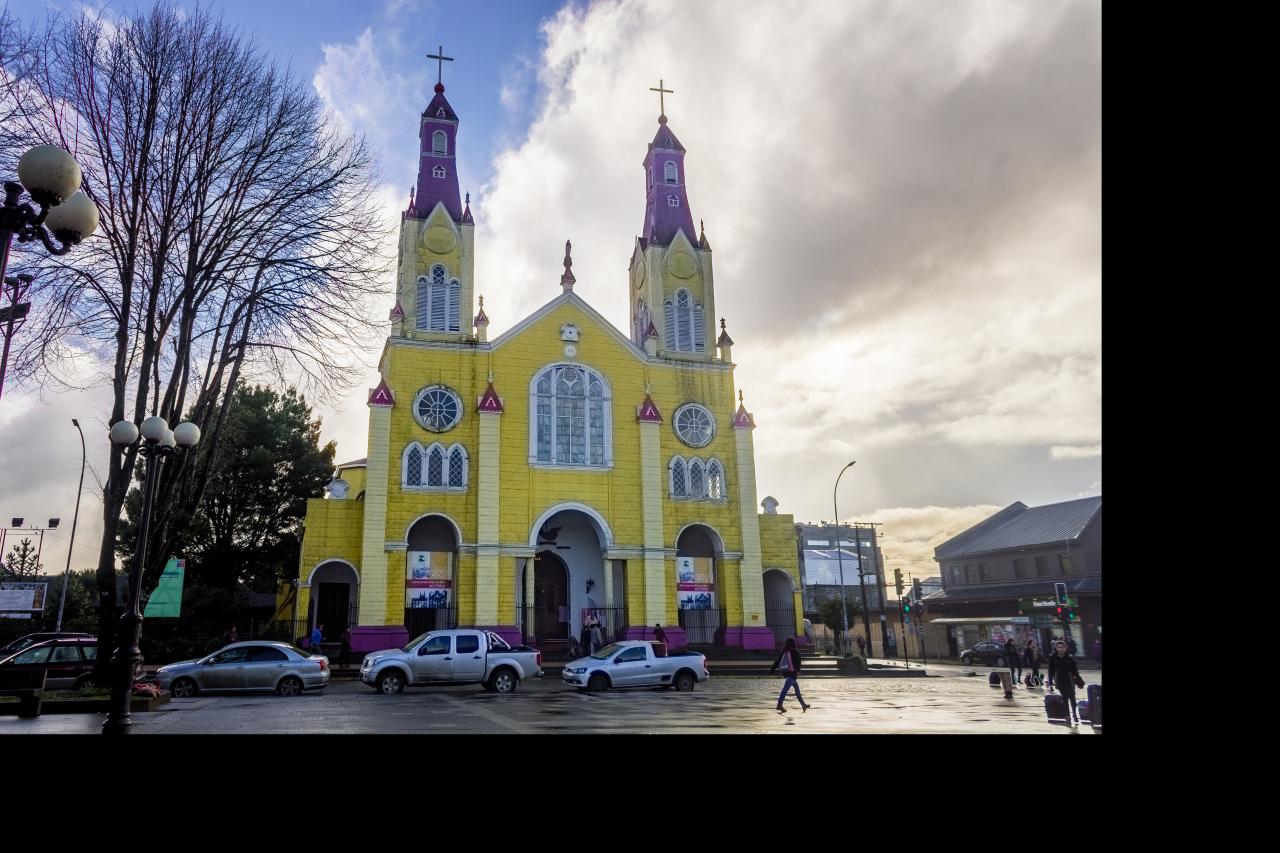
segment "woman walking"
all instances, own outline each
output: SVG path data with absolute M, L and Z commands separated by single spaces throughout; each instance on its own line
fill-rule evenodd
M 807 712 L 810 706 L 804 702 L 797 680 L 801 667 L 801 657 L 797 649 L 794 637 L 788 637 L 784 648 L 770 669 L 771 674 L 781 666 L 786 674 L 783 686 L 778 698 L 776 710 L 780 713 L 785 713 L 784 700 L 789 690 L 794 687 L 796 696 L 802 707 L 802 711 Z
M 1023 658 L 1024 666 L 1032 673 L 1028 678 L 1028 686 L 1038 686 L 1041 682 L 1041 678 L 1040 669 L 1044 659 L 1035 643 L 1029 642 L 1024 652 Z
M 1076 661 L 1069 655 L 1066 641 L 1059 639 L 1054 642 L 1054 654 L 1049 658 L 1048 677 L 1049 690 L 1053 690 L 1056 683 L 1058 692 L 1070 706 L 1073 727 L 1079 725 L 1075 691 L 1077 687 L 1083 687 L 1084 683 L 1078 671 Z

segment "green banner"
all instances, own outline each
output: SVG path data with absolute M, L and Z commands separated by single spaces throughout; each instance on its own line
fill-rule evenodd
M 159 584 L 148 600 L 144 613 L 145 618 L 176 618 L 180 616 L 185 569 L 185 560 L 170 558 L 162 574 Z

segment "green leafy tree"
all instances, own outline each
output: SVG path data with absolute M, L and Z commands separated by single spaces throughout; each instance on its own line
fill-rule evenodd
M 30 538 L 25 538 L 12 547 L 5 561 L 5 573 L 13 579 L 21 581 L 32 581 L 36 579 L 43 567 L 39 562 L 37 550 L 32 544 Z
M 844 626 L 843 621 L 844 612 L 838 595 L 822 601 L 818 611 L 822 623 L 835 634 L 837 648 L 839 648 Z M 846 598 L 845 606 L 851 626 L 855 618 L 862 613 L 861 606 L 855 599 Z
M 97 627 L 96 605 L 97 599 L 97 585 L 96 570 L 88 569 L 59 574 L 51 579 L 43 619 L 44 630 L 53 630 L 56 624 L 59 605 L 61 600 L 63 582 L 67 582 L 67 590 L 63 613 L 63 630 L 93 632 Z
M 187 558 L 187 584 L 192 593 L 199 589 L 232 591 L 239 582 L 258 592 L 274 591 L 277 580 L 293 576 L 300 553 L 300 529 L 308 498 L 320 497 L 333 472 L 335 443 L 319 446 L 321 421 L 313 418 L 306 400 L 293 389 L 280 393 L 273 389 L 239 384 L 223 431 L 203 500 L 186 528 L 179 532 L 173 554 Z M 128 560 L 134 551 L 141 508 L 141 489 L 134 487 L 126 502 L 126 518 L 119 538 L 118 553 Z

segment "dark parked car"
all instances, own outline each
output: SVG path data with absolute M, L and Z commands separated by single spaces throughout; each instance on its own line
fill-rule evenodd
M 0 661 L 0 667 L 6 670 L 47 668 L 46 686 L 50 689 L 73 688 L 77 689 L 94 686 L 93 669 L 97 653 L 96 637 L 48 640 L 34 644 Z
M 47 632 L 29 634 L 17 639 L 0 649 L 0 659 L 6 658 L 30 646 L 43 641 L 55 639 L 92 638 L 96 635 L 76 632 Z
M 983 641 L 973 647 L 962 652 L 960 658 L 963 665 L 970 665 L 976 660 L 979 664 L 998 667 L 1004 667 L 1007 663 L 1007 655 L 1003 643 L 998 643 L 994 641 Z

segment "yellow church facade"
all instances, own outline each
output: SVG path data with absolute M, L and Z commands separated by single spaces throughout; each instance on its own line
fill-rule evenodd
M 695 239 L 684 180 L 684 150 L 663 116 L 644 160 L 646 191 L 644 231 L 633 243 L 629 279 L 631 330 L 624 334 L 576 294 L 569 243 L 555 297 L 492 341 L 474 277 L 474 218 L 459 194 L 455 167 L 458 120 L 440 85 L 420 120 L 420 175 L 402 217 L 396 303 L 379 365 L 380 383 L 370 392 L 368 456 L 339 466 L 327 496 L 308 503 L 297 593 L 298 611 L 332 643 L 350 627 L 353 650 L 364 651 L 397 645 L 425 630 L 462 625 L 492 629 L 509 640 L 553 648 L 597 620 L 607 640 L 650 637 L 660 624 L 671 644 L 771 649 L 798 632 L 800 582 L 794 522 L 767 497 L 758 512 L 753 441 L 755 423 L 734 383 L 731 341 L 721 321 L 717 338 L 712 250 L 701 230 Z

